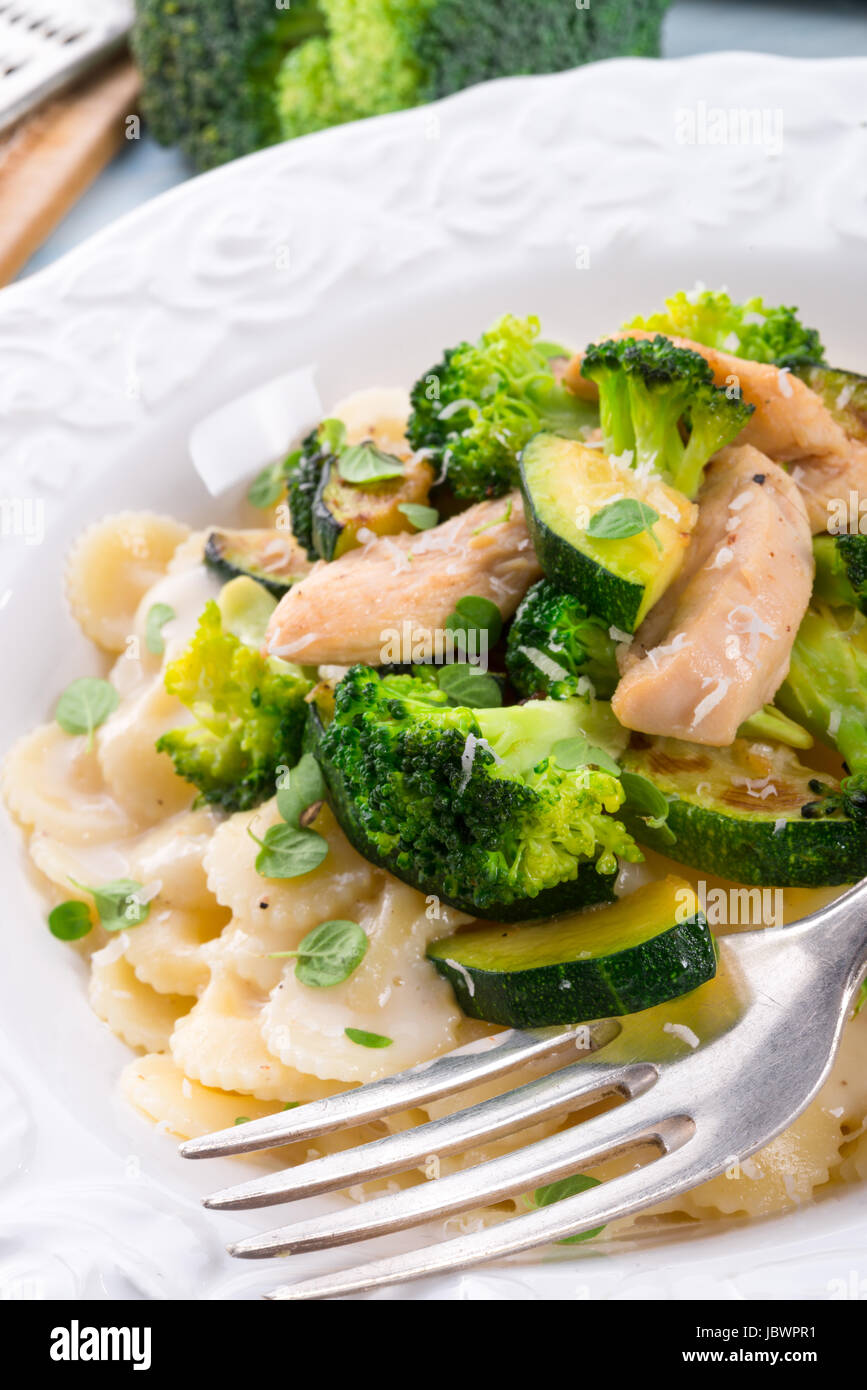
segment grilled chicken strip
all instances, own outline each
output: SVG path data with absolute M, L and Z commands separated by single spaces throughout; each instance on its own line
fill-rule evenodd
M 620 722 L 630 729 L 713 746 L 730 745 L 742 723 L 772 698 L 788 673 L 791 647 L 810 598 L 813 576 L 811 537 L 804 500 L 790 475 L 750 445 L 737 445 L 721 450 L 709 466 L 699 500 L 699 517 L 680 574 L 640 627 L 621 664 L 623 675 L 611 703 Z
M 527 531 L 520 493 L 514 492 L 505 497 L 476 504 L 459 515 L 425 532 L 378 538 L 330 563 L 318 562 L 309 575 L 286 594 L 271 617 L 264 650 L 304 664 L 381 664 L 390 633 L 412 633 L 414 641 L 430 640 L 443 629 L 459 598 L 470 594 L 493 600 L 505 619 L 511 616 L 530 585 L 542 575 Z
M 709 362 L 717 386 L 738 385 L 744 399 L 756 409 L 737 440 L 738 444 L 750 444 L 776 462 L 793 464 L 792 475 L 803 494 L 812 531 L 816 533 L 828 530 L 829 504 L 841 499 L 848 504 L 850 491 L 867 504 L 867 445 L 850 438 L 832 416 L 819 396 L 798 378 L 774 366 L 750 361 L 677 336 L 670 338 L 675 345 L 699 353 Z M 581 376 L 582 353 L 572 359 L 564 375 L 564 384 L 577 395 L 588 398 L 588 387 L 596 386 Z M 611 335 L 615 337 L 652 338 L 656 334 L 645 330 L 630 330 Z

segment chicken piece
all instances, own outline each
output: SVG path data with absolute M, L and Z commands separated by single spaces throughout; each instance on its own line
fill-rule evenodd
M 520 493 L 514 492 L 505 497 L 476 504 L 454 518 L 425 532 L 378 538 L 330 563 L 319 562 L 307 577 L 286 594 L 273 614 L 265 638 L 265 651 L 307 664 L 380 664 L 395 657 L 382 654 L 396 632 L 405 646 L 434 641 L 460 598 L 470 594 L 494 601 L 504 619 L 511 616 L 530 585 L 542 574 L 527 530 Z
M 611 703 L 619 722 L 631 729 L 714 746 L 730 745 L 740 725 L 772 698 L 788 672 L 791 649 L 811 594 L 813 571 L 811 537 L 803 498 L 789 475 L 751 445 L 737 445 L 721 450 L 710 464 L 699 499 L 699 517 L 680 574 L 643 623 L 621 663 L 623 675 Z
M 744 400 L 756 409 L 737 439 L 738 444 L 750 444 L 776 462 L 794 464 L 792 475 L 803 493 L 812 532 L 828 530 L 829 505 L 840 499 L 848 503 L 852 491 L 867 504 L 867 446 L 850 438 L 828 410 L 820 396 L 797 377 L 774 366 L 743 359 L 684 338 L 672 337 L 674 345 L 700 353 L 708 362 L 717 386 L 738 386 Z M 590 383 L 581 376 L 582 353 L 572 359 L 564 375 L 564 385 L 586 400 Z M 656 334 L 643 330 L 627 330 L 611 336 L 618 337 L 650 338 Z

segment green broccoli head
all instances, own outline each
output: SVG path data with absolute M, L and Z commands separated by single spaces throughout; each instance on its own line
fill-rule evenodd
M 766 307 L 762 299 L 754 297 L 741 304 L 734 303 L 726 291 L 704 291 L 688 293 L 681 290 L 665 301 L 665 311 L 653 314 L 646 318 L 639 317 L 622 326 L 688 338 L 695 342 L 748 359 L 793 368 L 824 361 L 824 350 L 817 330 L 803 326 L 797 316 L 797 308 L 782 306 Z
M 480 916 L 530 916 L 550 913 L 555 897 L 566 906 L 570 889 L 588 902 L 609 898 L 618 856 L 635 861 L 642 856 L 631 837 L 614 815 L 624 800 L 620 782 L 613 774 L 587 765 L 562 769 L 552 754 L 560 739 L 587 734 L 598 744 L 602 727 L 617 740 L 619 732 L 607 706 L 599 713 L 591 700 L 535 702 L 506 709 L 478 710 L 447 706 L 443 692 L 411 675 L 381 676 L 369 667 L 353 666 L 336 688 L 333 720 L 323 732 L 317 749 L 337 817 L 359 850 L 418 888 Z
M 137 0 L 133 47 L 145 80 L 145 112 L 159 141 L 179 144 L 201 169 L 241 155 L 272 142 L 346 121 L 408 107 L 453 92 L 478 81 L 515 74 L 555 71 L 622 54 L 658 54 L 661 21 L 669 0 L 595 0 L 591 10 L 568 3 L 553 6 L 550 0 L 526 0 L 506 8 L 499 0 L 290 0 Z
M 265 657 L 224 629 L 219 607 L 213 600 L 206 605 L 191 643 L 165 670 L 165 688 L 191 711 L 194 721 L 159 737 L 156 748 L 172 757 L 176 772 L 199 789 L 200 800 L 230 811 L 249 809 L 275 793 L 278 769 L 293 766 L 299 759 L 307 711 L 306 698 L 312 684 L 279 658 Z
M 570 394 L 555 378 L 545 346 L 538 343 L 539 323 L 535 317 L 520 319 L 507 314 L 474 344 L 465 342 L 446 351 L 442 361 L 418 379 L 411 393 L 412 410 L 407 432 L 413 448 L 426 450 L 459 497 L 474 500 L 498 496 L 518 485 L 518 455 L 531 436 L 542 429 L 581 439 L 597 421 L 594 408 Z
M 784 712 L 804 726 L 821 742 L 836 748 L 852 775 L 843 782 L 843 795 L 854 799 L 853 804 L 858 809 L 867 804 L 867 765 L 867 618 L 852 608 L 833 608 L 814 597 L 801 624 L 793 647 L 789 673 L 774 700 Z
M 177 144 L 199 169 L 207 169 L 282 138 L 275 95 L 280 67 L 288 51 L 326 30 L 325 16 L 317 0 L 293 0 L 290 7 L 278 7 L 273 0 L 136 0 L 136 15 L 131 44 L 144 81 L 143 111 L 157 139 L 163 144 Z
M 700 354 L 677 346 L 659 333 L 652 339 L 606 340 L 590 346 L 583 359 L 582 374 L 598 384 L 602 435 L 607 454 L 615 456 L 631 453 L 633 467 L 656 471 L 688 497 L 694 497 L 701 483 L 703 470 L 710 457 L 738 435 L 755 408 L 736 395 L 728 395 L 725 387 L 715 387 L 710 366 Z
M 588 681 L 594 693 L 604 699 L 610 698 L 619 680 L 614 641 L 605 622 L 594 615 L 575 597 L 543 578 L 530 589 L 519 607 L 509 631 L 506 655 L 506 666 L 515 689 L 524 697 L 539 696 L 562 699 L 585 693 Z
M 849 606 L 857 608 L 861 613 L 867 613 L 867 535 L 817 535 L 812 542 L 816 566 L 814 593 L 818 598 L 833 606 Z

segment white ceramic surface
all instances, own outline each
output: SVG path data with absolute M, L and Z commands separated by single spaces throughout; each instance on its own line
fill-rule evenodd
M 119 508 L 148 506 L 200 522 L 231 513 L 232 494 L 215 506 L 188 461 L 187 438 L 196 421 L 263 380 L 314 362 L 323 400 L 375 383 L 409 383 L 447 343 L 475 333 L 504 310 L 540 313 L 547 335 L 578 344 L 696 280 L 800 306 L 807 321 L 821 325 L 832 359 L 864 370 L 864 245 L 867 234 L 867 60 L 805 62 L 730 53 L 666 64 L 626 59 L 550 78 L 515 79 L 480 87 L 432 107 L 340 129 L 262 153 L 176 189 L 116 224 L 44 272 L 0 293 L 0 499 L 43 499 L 48 532 L 40 546 L 4 534 L 0 556 L 0 623 L 4 668 L 0 705 L 3 743 L 50 713 L 58 690 L 96 661 L 63 610 L 61 557 L 84 522 Z M 114 1081 L 129 1051 L 90 1013 L 79 963 L 45 931 L 39 900 L 25 878 L 17 836 L 4 827 L 0 852 L 4 968 L 0 974 L 0 1298 L 251 1298 L 288 1276 L 288 1268 L 233 1263 L 220 1248 L 234 1234 L 274 1224 L 275 1213 L 219 1215 L 202 1212 L 197 1197 L 244 1174 L 242 1164 L 182 1163 L 171 1138 L 158 1134 L 113 1097 Z M 632 1299 L 867 1296 L 867 1227 L 863 1191 L 852 1190 L 770 1222 L 706 1229 L 672 1241 L 645 1240 L 558 1251 L 381 1295 L 417 1299 Z M 782 120 L 783 143 L 681 143 L 686 122 L 729 108 L 768 112 L 769 132 Z M 299 1273 L 326 1267 L 334 1257 L 315 1256 L 299 1263 Z

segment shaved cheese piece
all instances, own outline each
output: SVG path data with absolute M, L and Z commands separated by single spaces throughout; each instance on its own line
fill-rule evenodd
M 457 791 L 463 791 L 469 782 L 472 772 L 477 748 L 481 747 L 493 757 L 496 764 L 502 765 L 503 759 L 496 754 L 485 738 L 476 736 L 471 731 L 467 736 L 461 758 L 461 765 L 463 775 Z
M 828 724 L 828 732 L 831 737 L 835 737 L 839 731 L 842 716 L 840 710 L 833 710 L 830 716 Z
M 727 619 L 728 625 L 733 632 L 749 635 L 750 640 L 747 654 L 747 659 L 754 661 L 758 653 L 761 636 L 766 636 L 771 639 L 775 639 L 778 634 L 774 628 L 763 622 L 756 611 L 748 605 L 738 605 L 729 612 Z
M 568 671 L 544 652 L 535 647 L 519 646 L 518 651 L 552 681 L 568 679 Z
M 793 396 L 793 389 L 792 384 L 789 378 L 790 367 L 781 367 L 778 372 L 778 382 L 781 393 L 787 397 Z
M 747 489 L 734 498 L 729 504 L 729 511 L 736 512 L 743 510 L 753 499 L 753 495 L 751 491 Z
M 733 557 L 734 552 L 729 546 L 721 546 L 717 552 L 713 560 L 704 567 L 711 570 L 721 569 L 730 563 Z
M 716 681 L 715 689 L 708 694 L 699 704 L 696 708 L 692 724 L 693 728 L 702 722 L 722 700 L 725 696 L 732 683 L 730 679 L 725 677 L 718 677 Z M 706 676 L 702 681 L 703 687 L 712 683 L 712 678 Z
M 686 1025 L 668 1022 L 663 1025 L 664 1032 L 677 1037 L 688 1044 L 691 1048 L 695 1049 L 699 1046 L 700 1040 L 693 1030 Z
M 631 643 L 632 639 L 632 634 L 624 632 L 613 625 L 609 629 L 609 635 L 614 642 L 621 643 Z
M 475 993 L 475 983 L 469 971 L 461 964 L 451 959 L 447 958 L 445 963 L 461 975 L 471 998 Z
M 464 409 L 470 409 L 479 412 L 479 407 L 475 402 L 468 398 L 460 398 L 451 402 L 440 411 L 437 418 L 440 420 L 447 420 L 459 412 Z

